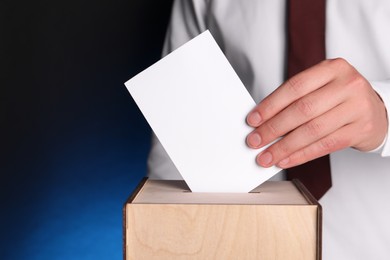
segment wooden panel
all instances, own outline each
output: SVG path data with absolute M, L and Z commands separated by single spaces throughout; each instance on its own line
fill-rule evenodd
M 126 204 L 126 220 L 127 224 L 126 237 L 126 255 L 127 259 L 208 259 L 289 259 L 310 260 L 317 259 L 317 205 L 261 205 L 210 205 L 158 204 Z

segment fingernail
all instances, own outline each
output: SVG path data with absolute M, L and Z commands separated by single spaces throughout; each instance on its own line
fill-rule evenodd
M 282 167 L 288 164 L 290 160 L 288 157 L 284 159 L 279 162 L 278 165 Z
M 262 119 L 260 115 L 257 111 L 254 111 L 252 112 L 248 115 L 247 120 L 248 124 L 253 127 L 256 127 L 260 125 Z
M 247 138 L 247 142 L 250 147 L 255 148 L 259 148 L 261 144 L 261 136 L 257 133 L 256 132 L 249 134 L 249 136 Z
M 264 153 L 259 156 L 258 157 L 258 163 L 262 166 L 269 166 L 272 161 L 273 158 L 271 153 L 270 152 L 266 152 Z

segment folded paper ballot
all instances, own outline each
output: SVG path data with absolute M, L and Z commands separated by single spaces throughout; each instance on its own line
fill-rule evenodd
M 261 150 L 255 150 L 248 148 L 245 142 L 246 137 L 253 129 L 246 124 L 245 120 L 248 113 L 256 104 L 218 46 L 208 30 L 185 44 L 125 83 L 128 90 L 163 146 L 192 192 L 249 192 L 281 170 L 277 167 L 263 168 L 256 164 L 255 157 Z

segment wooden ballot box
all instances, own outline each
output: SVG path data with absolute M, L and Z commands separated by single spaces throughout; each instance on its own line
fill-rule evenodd
M 124 206 L 124 259 L 130 260 L 175 259 L 235 259 L 239 260 L 250 259 L 275 259 L 288 260 L 292 259 L 307 260 L 321 259 L 321 236 L 322 218 L 321 207 L 306 189 L 299 181 L 267 181 L 249 193 L 192 193 L 183 181 L 154 180 L 144 179 L 133 193 Z

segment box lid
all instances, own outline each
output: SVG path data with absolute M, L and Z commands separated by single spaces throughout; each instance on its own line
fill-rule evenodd
M 134 193 L 127 203 L 138 204 L 223 204 L 256 205 L 311 205 L 317 203 L 305 189 L 299 182 L 285 181 L 267 181 L 248 193 L 197 193 L 191 192 L 185 182 L 181 180 L 159 180 L 145 179 Z

